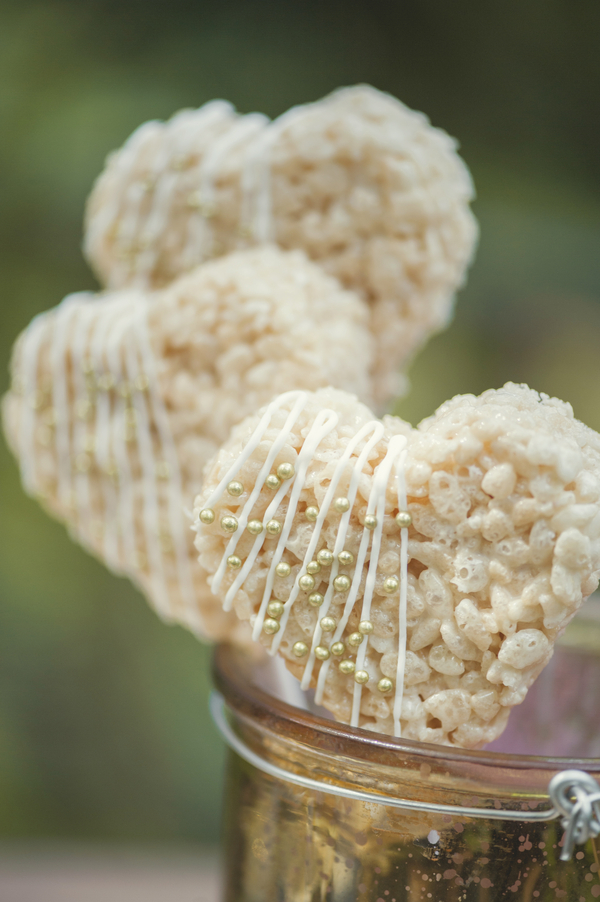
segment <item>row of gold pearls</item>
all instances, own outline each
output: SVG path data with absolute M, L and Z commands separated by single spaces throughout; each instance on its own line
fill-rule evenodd
M 412 523 L 412 517 L 408 511 L 405 470 L 407 450 L 400 455 L 396 466 L 397 492 L 399 513 L 396 518 L 397 522 L 401 529 L 400 566 L 399 628 L 398 633 L 398 657 L 393 712 L 394 733 L 395 737 L 401 737 L 401 719 L 404 685 L 404 677 L 406 661 L 407 637 L 407 598 L 408 576 L 408 530 Z
M 150 121 L 144 123 L 133 132 L 115 158 L 110 170 L 110 178 L 112 183 L 106 193 L 108 197 L 101 197 L 102 203 L 88 220 L 85 238 L 85 250 L 89 259 L 104 255 L 103 245 L 107 236 L 115 241 L 115 248 L 117 260 L 113 265 L 116 269 L 115 277 L 109 280 L 109 287 L 122 284 L 124 271 L 128 271 L 131 254 L 130 245 L 125 244 L 127 233 L 123 227 L 124 223 L 119 221 L 119 216 L 122 202 L 126 204 L 133 185 L 137 185 L 138 194 L 143 197 L 145 186 L 140 183 L 136 183 L 134 177 L 136 166 L 146 147 L 158 138 L 162 127 L 158 121 Z
M 362 640 L 360 634 L 351 634 L 346 644 L 342 640 L 360 588 L 361 579 L 371 534 L 372 519 L 367 520 L 356 557 L 343 549 L 347 527 L 356 496 L 359 481 L 366 463 L 372 450 L 383 437 L 384 428 L 382 423 L 375 421 L 367 426 L 373 427 L 373 434 L 359 455 L 354 468 L 348 492 L 348 497 L 344 499 L 337 499 L 338 505 L 347 508 L 340 523 L 333 554 L 333 571 L 330 578 L 330 583 L 326 597 L 327 603 L 331 599 L 335 585 L 336 572 L 335 565 L 336 560 L 343 565 L 355 564 L 354 571 L 351 575 L 350 584 L 346 589 L 348 593 L 342 615 L 333 633 L 331 645 L 329 651 L 337 658 L 345 657 L 338 663 L 344 673 L 350 666 L 354 667 L 354 663 L 350 658 Z M 315 700 L 321 705 L 327 675 L 331 662 L 329 654 L 321 660 L 324 660 L 318 676 Z M 308 688 L 312 675 L 312 670 L 307 667 L 303 680 Z
M 169 531 L 163 531 L 161 523 L 161 512 L 157 489 L 157 460 L 154 452 L 147 399 L 148 389 L 148 375 L 144 373 L 143 391 L 131 391 L 126 398 L 125 421 L 125 439 L 132 451 L 136 450 L 141 470 L 143 490 L 141 501 L 142 509 L 142 518 L 147 560 L 152 582 L 152 597 L 159 613 L 167 619 L 171 616 L 171 602 L 165 579 L 164 556 L 172 551 L 172 539 Z M 139 299 L 123 345 L 125 370 L 128 386 L 134 386 L 142 377 L 138 355 L 139 321 L 145 314 L 144 299 Z
M 135 132 L 118 155 L 116 166 L 120 192 L 115 188 L 112 193 L 117 195 L 110 224 L 108 218 L 103 219 L 104 229 L 112 231 L 115 247 L 114 276 L 111 283 L 118 286 L 127 281 L 132 272 L 136 272 L 135 285 L 143 289 L 148 287 L 150 274 L 156 262 L 155 242 L 168 225 L 165 213 L 169 211 L 180 173 L 194 147 L 199 129 L 205 129 L 232 112 L 232 106 L 224 101 L 213 101 L 196 111 L 184 110 L 172 118 L 169 123 L 150 122 Z M 151 158 L 140 177 L 135 177 L 145 154 Z M 150 206 L 147 214 L 142 217 L 142 208 L 149 202 Z M 186 137 L 191 138 L 184 147 L 178 143 Z M 98 228 L 95 232 L 101 240 L 102 231 Z M 93 248 L 93 238 L 88 245 Z
M 75 405 L 69 410 L 74 410 L 75 416 L 71 416 L 72 423 L 74 486 L 74 497 L 78 539 L 84 546 L 89 544 L 88 532 L 94 520 L 91 505 L 89 472 L 93 455 L 95 451 L 93 434 L 88 430 L 88 423 L 93 411 L 93 387 L 89 385 L 92 379 L 91 364 L 86 355 L 91 335 L 98 320 L 99 308 L 88 295 L 77 311 L 72 339 L 70 344 L 72 396 Z
M 148 287 L 153 269 L 156 263 L 156 242 L 163 237 L 168 226 L 169 214 L 171 210 L 182 170 L 190 167 L 190 159 L 196 146 L 199 132 L 204 131 L 222 123 L 231 117 L 233 110 L 231 105 L 223 101 L 214 101 L 207 104 L 198 111 L 183 111 L 172 119 L 164 129 L 153 173 L 154 179 L 147 188 L 151 193 L 151 203 L 149 212 L 144 218 L 143 230 L 140 237 L 142 248 L 136 264 L 136 286 L 143 288 Z M 138 221 L 136 231 L 141 227 Z
M 147 307 L 141 307 L 136 325 L 136 335 L 148 393 L 148 405 L 149 415 L 156 428 L 160 449 L 160 459 L 155 462 L 155 477 L 163 486 L 167 494 L 167 506 L 168 526 L 176 564 L 180 596 L 184 607 L 185 620 L 188 627 L 200 636 L 204 634 L 204 625 L 196 600 L 191 565 L 193 553 L 193 540 L 184 512 L 186 500 L 183 491 L 183 480 L 177 451 L 170 424 L 169 416 L 163 401 L 160 389 L 155 359 L 150 342 Z
M 383 435 L 383 425 L 375 421 L 371 421 L 363 426 L 348 444 L 332 478 L 331 483 L 324 499 L 313 538 L 313 551 L 320 535 L 321 526 L 329 512 L 331 504 L 341 516 L 331 562 L 325 565 L 330 567 L 328 587 L 324 596 L 317 597 L 314 601 L 315 606 L 319 606 L 321 616 L 316 625 L 307 662 L 302 679 L 302 688 L 307 688 L 310 684 L 315 658 L 323 662 L 329 659 L 329 648 L 321 644 L 323 631 L 329 634 L 339 626 L 328 614 L 334 593 L 348 591 L 352 583 L 345 573 L 339 574 L 339 566 L 348 566 L 353 563 L 352 555 L 344 550 L 346 534 L 364 465 L 370 452 Z M 344 467 L 359 443 L 367 437 L 371 432 L 371 437 L 365 444 L 353 468 L 347 495 L 334 498 Z M 304 649 L 293 647 L 294 654 L 298 657 L 303 657 L 300 653 Z M 313 605 L 313 596 L 309 596 L 309 603 Z M 336 652 L 341 644 L 338 636 Z M 327 560 L 327 556 L 321 555 L 321 558 Z M 321 564 L 317 554 L 317 564 Z
M 270 472 L 276 458 L 288 438 L 295 423 L 306 404 L 307 396 L 305 392 L 290 392 L 279 397 L 267 407 L 251 438 L 234 464 L 208 500 L 206 509 L 200 513 L 200 522 L 211 522 L 215 518 L 211 507 L 221 496 L 226 485 L 230 486 L 241 469 L 259 444 L 275 413 L 288 401 L 292 401 L 292 408 L 278 437 L 272 444 L 268 455 L 259 473 L 245 506 L 237 517 L 226 516 L 221 519 L 221 527 L 232 536 L 211 583 L 212 593 L 217 593 L 228 566 L 237 569 L 228 558 L 236 558 L 235 553 L 239 537 L 249 521 L 249 515 L 264 485 L 277 491 L 273 503 L 278 506 L 289 488 L 289 481 L 293 476 L 293 468 L 285 478 L 276 475 L 274 481 Z M 257 538 L 245 562 L 236 578 L 226 594 L 223 605 L 225 611 L 230 610 L 235 594 L 244 581 L 252 567 L 264 540 L 261 529 L 256 534 Z
M 237 118 L 213 144 L 207 151 L 200 164 L 198 181 L 200 186 L 188 195 L 187 205 L 195 215 L 189 215 L 187 223 L 187 239 L 182 252 L 182 269 L 188 270 L 216 254 L 219 249 L 215 243 L 210 224 L 218 213 L 216 183 L 218 172 L 224 161 L 238 146 L 249 140 L 251 146 L 269 123 L 268 117 L 255 113 Z M 248 234 L 241 224 L 245 220 L 240 212 L 239 237 L 246 238 Z M 241 211 L 244 207 L 244 196 L 242 191 Z
M 94 453 L 96 465 L 103 476 L 101 480 L 101 489 L 103 501 L 103 531 L 102 544 L 104 559 L 115 572 L 125 572 L 126 560 L 121 551 L 119 517 L 118 483 L 118 472 L 112 447 L 112 391 L 115 387 L 115 380 L 113 374 L 109 372 L 106 354 L 109 335 L 117 325 L 117 317 L 113 314 L 125 315 L 122 306 L 108 301 L 101 302 L 99 298 L 100 317 L 90 343 L 90 392 L 92 400 L 90 415 L 94 440 Z
M 359 630 L 364 639 L 358 648 L 354 678 L 355 682 L 351 720 L 351 726 L 359 726 L 362 688 L 372 677 L 365 668 L 365 663 L 370 634 L 373 630 L 373 625 L 370 619 L 371 603 L 374 592 L 384 523 L 387 487 L 392 468 L 399 454 L 406 447 L 406 437 L 401 435 L 391 437 L 385 458 L 379 465 L 374 475 L 365 518 L 374 516 L 375 520 L 370 558 L 363 598 Z
M 323 409 L 316 416 L 305 438 L 296 463 L 296 472 L 292 479 L 292 488 L 286 515 L 273 556 L 267 577 L 263 598 L 254 628 L 253 637 L 258 637 L 265 626 L 267 632 L 276 633 L 280 630 L 280 623 L 273 618 L 268 618 L 274 622 L 268 624 L 265 615 L 270 598 L 277 566 L 281 563 L 296 514 L 298 502 L 305 483 L 307 470 L 319 445 L 335 429 L 340 417 L 335 411 Z M 293 597 L 281 612 L 283 614 L 288 612 L 293 602 Z M 273 504 L 267 511 L 267 518 L 271 515 L 271 507 L 275 510 Z M 302 575 L 297 582 L 302 586 Z

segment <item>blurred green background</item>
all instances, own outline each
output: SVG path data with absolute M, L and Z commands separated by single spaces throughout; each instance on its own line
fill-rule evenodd
M 0 6 L 0 253 L 1 257 L 0 390 L 5 391 L 11 343 L 36 312 L 56 304 L 66 293 L 95 286 L 80 252 L 83 203 L 108 151 L 120 145 L 139 123 L 221 95 L 245 111 L 257 109 L 275 116 L 293 104 L 315 99 L 341 85 L 364 81 L 391 92 L 459 138 L 478 190 L 476 209 L 482 232 L 479 252 L 450 330 L 433 340 L 412 367 L 413 392 L 396 409 L 414 423 L 456 392 L 477 392 L 513 379 L 571 401 L 578 417 L 600 430 L 600 53 L 600 3 L 577 0 L 507 0 L 503 3 L 366 0 L 359 2 L 222 0 L 218 3 L 146 0 L 2 2 Z M 210 651 L 179 628 L 163 626 L 134 589 L 89 558 L 21 491 L 15 463 L 0 442 L 0 835 L 13 838 L 44 837 L 178 841 L 213 841 L 218 828 L 223 750 L 206 713 Z

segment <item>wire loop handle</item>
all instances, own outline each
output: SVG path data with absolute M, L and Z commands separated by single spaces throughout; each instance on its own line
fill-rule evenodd
M 566 832 L 560 859 L 567 862 L 572 856 L 575 844 L 583 844 L 600 833 L 600 787 L 594 778 L 586 772 L 575 770 L 566 770 L 555 775 L 551 780 L 549 786 L 550 799 L 561 816 L 561 823 Z
M 361 801 L 410 810 L 448 814 L 462 817 L 529 822 L 545 822 L 561 817 L 561 823 L 565 831 L 561 860 L 566 861 L 571 859 L 575 844 L 584 844 L 588 839 L 600 835 L 600 786 L 590 774 L 577 770 L 566 770 L 554 775 L 549 784 L 549 799 L 553 807 L 526 813 L 522 811 L 467 807 L 452 805 L 437 805 L 421 801 L 389 797 L 382 794 L 357 790 L 328 783 L 288 771 L 264 759 L 250 748 L 233 730 L 225 715 L 225 701 L 220 693 L 212 691 L 209 702 L 212 718 L 225 743 L 248 763 L 273 777 L 316 791 Z

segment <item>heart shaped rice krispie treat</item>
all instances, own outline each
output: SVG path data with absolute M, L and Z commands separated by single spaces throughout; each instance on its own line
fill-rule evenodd
M 494 740 L 504 728 L 511 707 L 522 702 L 530 685 L 550 658 L 555 638 L 597 584 L 600 571 L 600 436 L 576 420 L 569 405 L 520 385 L 507 384 L 503 389 L 453 398 L 415 429 L 394 416 L 378 420 L 354 396 L 333 389 L 285 394 L 239 425 L 207 468 L 203 491 L 194 504 L 199 558 L 222 605 L 252 625 L 254 638 L 284 657 L 288 667 L 339 720 L 368 729 L 423 741 L 475 748 Z
M 455 140 L 392 97 L 365 85 L 339 90 L 319 102 L 297 107 L 272 122 L 257 114 L 241 116 L 222 100 L 176 114 L 168 123 L 149 122 L 135 132 L 120 151 L 112 154 L 92 193 L 87 207 L 85 250 L 91 265 L 108 287 L 161 287 L 207 258 L 250 245 L 273 242 L 286 249 L 299 248 L 347 287 L 357 291 L 371 307 L 370 327 L 377 343 L 374 368 L 376 402 L 383 405 L 402 388 L 398 372 L 432 333 L 448 325 L 455 291 L 462 283 L 476 241 L 477 227 L 469 206 L 474 193 L 468 170 L 457 154 Z
M 75 538 L 118 572 L 126 574 L 137 582 L 163 617 L 182 622 L 203 637 L 241 637 L 248 626 L 224 613 L 207 588 L 204 571 L 197 564 L 192 532 L 183 512 L 201 487 L 203 466 L 227 437 L 232 426 L 282 390 L 331 384 L 350 385 L 362 396 L 368 397 L 371 353 L 365 305 L 298 252 L 259 247 L 199 267 L 161 292 L 150 293 L 131 289 L 104 295 L 76 294 L 34 320 L 17 341 L 12 364 L 13 382 L 3 404 L 5 432 L 20 465 L 26 490 L 40 497 L 52 514 L 67 523 Z

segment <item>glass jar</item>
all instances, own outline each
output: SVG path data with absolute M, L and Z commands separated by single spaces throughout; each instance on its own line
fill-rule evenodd
M 512 713 L 509 732 L 486 751 L 469 751 L 402 740 L 345 726 L 281 701 L 260 687 L 259 668 L 238 650 L 223 645 L 215 651 L 214 680 L 227 706 L 232 744 L 243 743 L 245 761 L 238 752 L 229 752 L 225 812 L 225 902 L 421 902 L 495 902 L 501 900 L 588 902 L 600 898 L 600 862 L 595 839 L 576 847 L 570 861 L 559 860 L 565 831 L 552 812 L 548 796 L 549 780 L 558 772 L 575 767 L 600 780 L 600 617 L 578 618 L 523 705 Z M 468 816 L 463 808 L 487 809 Z M 413 810 L 412 804 L 425 803 L 427 810 Z

